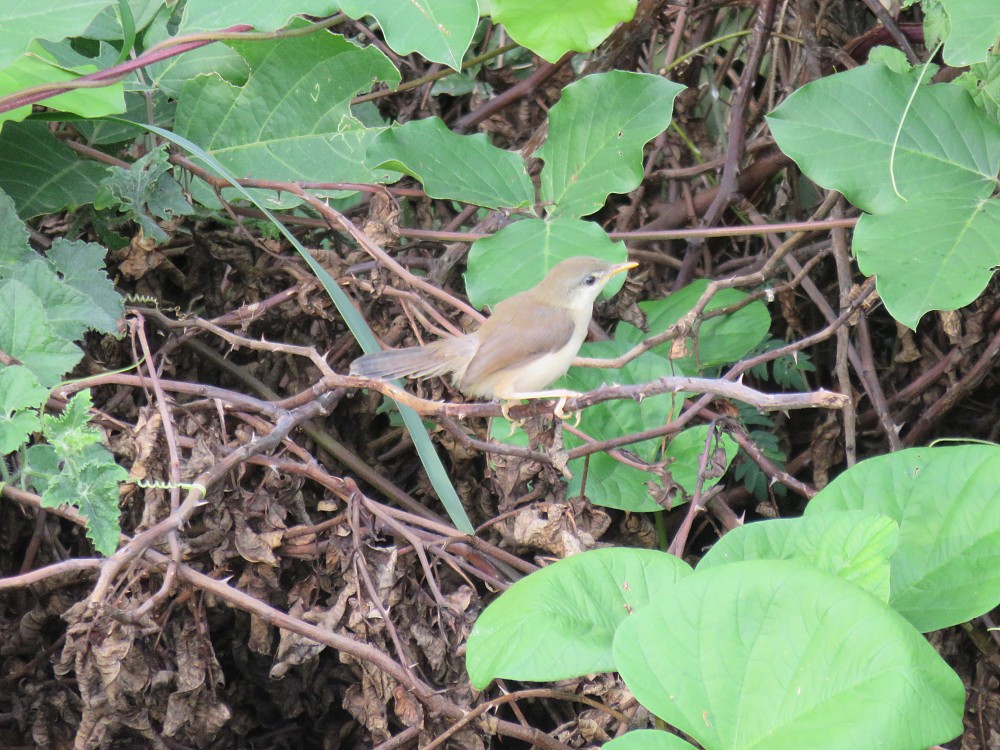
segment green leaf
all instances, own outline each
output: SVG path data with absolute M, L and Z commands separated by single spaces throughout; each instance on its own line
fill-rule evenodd
M 569 258 L 582 255 L 594 256 L 613 263 L 621 263 L 627 261 L 627 251 L 623 242 L 612 242 L 601 228 L 594 223 L 572 219 L 560 219 L 545 221 L 529 219 L 511 223 L 490 237 L 476 241 L 469 252 L 466 276 L 466 290 L 471 303 L 478 308 L 492 305 L 536 285 L 558 263 Z M 605 289 L 604 296 L 611 296 L 619 290 L 624 281 L 620 273 Z
M 918 70 L 900 76 L 880 65 L 867 65 L 812 82 L 792 94 L 766 119 L 778 144 L 800 167 L 806 175 L 824 187 L 840 191 L 855 205 L 869 212 L 885 212 L 922 196 L 984 198 L 994 190 L 1000 163 L 1000 127 L 985 116 L 959 87 L 946 85 L 917 86 Z M 893 154 L 897 196 L 890 178 L 890 158 Z M 893 146 L 901 120 L 903 124 L 897 146 Z
M 770 313 L 764 303 L 758 300 L 727 315 L 711 318 L 697 324 L 695 337 L 685 339 L 683 349 L 690 355 L 674 359 L 687 372 L 696 372 L 702 369 L 738 361 L 757 346 L 767 336 L 771 323 Z M 662 299 L 640 303 L 640 307 L 646 314 L 650 334 L 645 333 L 628 323 L 620 323 L 615 337 L 636 344 L 652 335 L 663 332 L 691 310 L 707 288 L 708 280 L 700 279 Z M 731 306 L 745 300 L 748 295 L 736 289 L 722 289 L 715 294 L 705 307 L 706 312 Z M 675 343 L 669 342 L 653 349 L 669 357 Z
M 345 13 L 353 18 L 369 15 L 376 19 L 390 48 L 399 55 L 407 55 L 414 51 L 429 60 L 447 65 L 457 71 L 461 69 L 462 58 L 472 39 L 479 20 L 479 9 L 476 0 L 411 0 L 401 3 L 387 3 L 376 0 L 340 0 L 340 7 Z
M 370 168 L 386 168 L 406 173 L 419 180 L 430 197 L 438 199 L 452 199 L 489 208 L 530 206 L 534 200 L 534 189 L 523 158 L 516 154 L 494 147 L 483 134 L 463 136 L 451 132 L 439 118 L 433 117 L 422 120 L 416 120 L 386 130 L 376 137 L 367 151 L 366 162 Z
M 0 188 L 13 199 L 22 218 L 28 219 L 41 215 L 75 208 L 92 202 L 98 190 L 99 182 L 106 174 L 106 167 L 93 161 L 82 159 L 52 134 L 43 122 L 12 123 L 8 121 L 0 134 Z
M 28 368 L 21 366 L 11 366 L 7 367 L 0 365 L 0 457 L 16 450 L 26 442 L 29 435 L 39 430 L 41 424 L 38 411 L 45 403 L 48 397 L 48 391 L 40 386 L 37 379 Z
M 590 214 L 601 208 L 610 193 L 626 193 L 639 186 L 643 175 L 643 146 L 667 127 L 670 123 L 674 98 L 684 87 L 658 76 L 620 71 L 613 71 L 586 77 L 564 88 L 560 100 L 550 111 L 548 138 L 537 154 L 545 163 L 541 178 L 542 201 L 556 204 L 548 210 L 551 217 L 578 217 Z
M 601 750 L 695 750 L 694 746 L 677 736 L 664 731 L 654 730 L 635 730 L 604 744 Z
M 77 346 L 57 335 L 44 314 L 38 314 L 44 310 L 43 301 L 23 283 L 14 279 L 0 281 L 0 308 L 7 312 L 0 316 L 0 350 L 24 364 L 44 387 L 51 387 L 79 362 L 83 354 Z
M 63 0 L 58 3 L 32 2 L 28 0 L 17 0 L 5 3 L 0 13 L 0 68 L 6 67 L 26 51 L 34 39 L 45 39 L 55 41 L 80 34 L 105 7 L 114 4 L 117 0 Z
M 725 534 L 708 552 L 697 565 L 699 571 L 743 560 L 763 559 L 782 560 L 802 560 L 821 570 L 837 575 L 862 587 L 884 601 L 888 601 L 890 592 L 890 560 L 899 543 L 898 524 L 887 516 L 861 511 L 826 512 L 803 518 L 766 520 L 738 527 Z
M 994 122 L 1000 120 L 1000 56 L 993 55 L 985 63 L 971 65 L 970 70 L 955 79 L 955 83 L 963 87 L 972 97 L 974 102 L 983 109 L 987 116 Z
M 996 480 L 1000 473 L 1000 446 L 971 445 L 911 449 L 869 459 L 845 471 L 812 499 L 806 509 L 806 517 L 823 516 L 832 511 L 858 509 L 887 516 L 899 524 L 899 546 L 891 560 L 890 605 L 924 633 L 965 622 L 994 608 L 1000 600 L 1000 486 Z
M 622 510 L 632 513 L 656 512 L 665 509 L 650 494 L 650 483 L 655 487 L 663 487 L 658 475 L 626 465 L 604 452 L 599 452 L 569 462 L 568 467 L 572 474 L 567 487 L 567 497 L 579 497 L 583 488 L 583 493 L 594 505 Z M 646 441 L 628 446 L 628 449 L 648 449 L 656 441 Z M 583 443 L 577 439 L 566 436 L 565 441 L 566 448 L 577 447 Z M 678 498 L 676 504 L 684 503 L 683 498 Z M 582 488 L 585 475 L 586 487 Z
M 249 24 L 259 31 L 273 31 L 284 27 L 297 14 L 319 17 L 329 16 L 338 9 L 340 3 L 335 0 L 295 0 L 295 2 L 275 2 L 275 0 L 187 0 L 178 33 L 184 34 L 198 31 L 218 30 L 239 24 Z
M 99 70 L 91 64 L 71 68 L 59 64 L 49 52 L 36 42 L 29 53 L 0 70 L 0 97 L 12 95 L 30 87 L 74 81 L 82 75 Z M 97 117 L 124 111 L 123 84 L 117 83 L 106 86 L 77 88 L 44 100 L 45 106 L 57 110 L 69 112 L 85 117 Z M 0 125 L 7 121 L 20 121 L 31 113 L 31 105 L 0 113 Z
M 567 494 L 572 497 L 581 494 L 581 488 L 593 504 L 634 512 L 650 512 L 662 510 L 662 506 L 651 497 L 648 483 L 659 485 L 659 475 L 629 466 L 603 452 L 570 461 L 568 467 L 573 476 L 568 485 Z M 582 411 L 579 428 L 595 440 L 610 439 L 656 427 L 679 415 L 684 405 L 686 394 L 664 393 L 634 401 L 608 401 Z M 595 389 L 607 382 L 634 384 L 649 382 L 666 375 L 685 375 L 683 371 L 658 354 L 646 352 L 617 370 L 575 367 L 556 386 L 584 392 Z M 617 341 L 584 343 L 579 356 L 599 358 L 616 358 L 632 348 L 627 342 Z M 627 450 L 649 463 L 657 461 L 662 439 L 656 438 L 628 445 Z M 581 440 L 569 434 L 564 434 L 566 448 L 572 448 L 583 444 Z
M 855 230 L 853 247 L 860 269 L 867 275 L 876 275 L 878 291 L 887 309 L 896 320 L 914 330 L 924 313 L 933 310 L 953 310 L 971 303 L 980 295 L 992 278 L 994 269 L 1000 262 L 1000 205 L 997 201 L 936 195 L 917 198 L 887 213 L 861 216 Z
M 682 487 L 688 495 L 693 495 L 697 487 L 699 475 L 699 462 L 701 454 L 706 450 L 706 443 L 708 436 L 708 425 L 699 425 L 684 430 L 676 435 L 667 446 L 663 458 L 669 462 L 667 468 L 675 482 Z M 728 434 L 722 433 L 708 443 L 708 449 L 712 452 L 706 463 L 706 475 L 702 488 L 707 489 L 717 484 L 738 452 L 739 446 Z
M 950 740 L 961 733 L 965 691 L 961 681 L 921 635 L 885 604 L 853 584 L 831 574 L 791 561 L 744 561 L 692 574 L 619 625 L 612 648 L 616 667 L 635 697 L 657 716 L 694 738 L 704 747 L 731 750 L 874 750 L 888 747 L 914 750 Z
M 152 113 L 152 122 L 163 125 L 173 123 L 176 109 L 176 102 L 167 99 L 163 92 L 159 90 L 142 93 L 125 91 L 125 110 L 121 117 L 132 120 L 147 120 Z M 73 126 L 84 138 L 87 145 L 108 145 L 132 141 L 143 136 L 146 132 L 139 128 L 125 124 L 122 120 L 100 119 L 74 121 Z M 187 53 L 181 57 L 186 58 Z
M 24 226 L 16 216 L 12 199 L 0 192 L 0 308 L 7 312 L 0 316 L 0 350 L 20 361 L 29 368 L 42 386 L 52 386 L 79 361 L 83 352 L 70 342 L 81 338 L 87 329 L 114 333 L 122 310 L 122 302 L 103 270 L 105 249 L 95 244 L 57 239 L 44 257 L 33 252 L 28 245 Z
M 364 165 L 364 153 L 378 129 L 368 129 L 350 113 L 350 101 L 354 94 L 371 86 L 373 80 L 384 80 L 395 86 L 401 78 L 389 60 L 374 47 L 360 48 L 336 35 L 326 33 L 266 42 L 232 44 L 248 62 L 253 72 L 245 87 L 235 87 L 215 75 L 196 78 L 185 86 L 177 112 L 176 133 L 196 143 L 228 169 L 241 176 L 270 179 L 357 182 L 381 182 L 392 178 L 386 171 L 374 173 Z
M 90 423 L 89 410 L 92 406 L 89 391 L 82 391 L 72 397 L 61 415 L 42 417 L 43 434 L 50 444 L 32 446 L 27 453 L 26 471 L 32 484 L 41 494 L 41 506 L 54 508 L 66 504 L 75 507 L 87 521 L 87 534 L 99 552 L 108 556 L 116 550 L 120 533 L 118 501 L 118 484 L 128 478 L 128 473 L 114 462 L 113 456 L 99 443 L 103 435 Z
M 987 59 L 990 47 L 996 43 L 1000 34 L 1000 17 L 995 0 L 940 0 L 949 20 L 950 32 L 945 42 L 942 58 L 949 66 L 960 67 L 983 62 Z
M 98 15 L 82 35 L 87 39 L 98 39 L 108 41 L 120 41 L 123 37 L 123 26 L 120 14 L 119 3 L 115 2 Z M 144 29 L 164 6 L 162 0 L 128 0 L 128 6 L 132 13 L 135 29 Z
M 144 234 L 159 243 L 167 242 L 168 234 L 156 223 L 155 218 L 166 220 L 180 216 L 193 214 L 194 210 L 184 197 L 180 184 L 174 179 L 165 149 L 161 148 L 150 152 L 136 161 L 129 168 L 109 167 L 111 175 L 103 180 L 94 204 L 97 209 L 116 207 L 125 219 L 137 221 Z
M 191 152 L 232 185 L 234 189 L 258 208 L 296 250 L 319 279 L 330 296 L 345 322 L 366 353 L 380 350 L 379 344 L 364 319 L 329 273 L 305 248 L 293 233 L 278 220 L 266 205 L 240 185 L 235 178 L 222 164 L 191 141 L 158 127 L 146 124 L 145 128 Z M 397 404 L 399 410 L 430 481 L 456 528 L 463 533 L 472 534 L 474 530 L 448 474 L 418 414 L 411 408 Z
M 686 563 L 668 554 L 650 550 L 622 548 L 606 548 L 581 553 L 557 562 L 518 581 L 486 608 L 479 617 L 467 643 L 467 668 L 474 688 L 483 689 L 496 677 L 534 681 L 553 680 L 616 669 L 610 653 L 615 631 L 631 614 L 666 596 L 677 581 L 690 574 L 691 569 Z
M 571 6 L 555 0 L 490 0 L 483 4 L 495 22 L 504 24 L 511 38 L 549 62 L 555 62 L 568 51 L 586 52 L 592 50 L 606 38 L 618 23 L 631 20 L 635 12 L 637 0 L 590 0 L 586 3 Z
M 77 314 L 83 317 L 80 327 L 104 333 L 116 333 L 123 313 L 123 301 L 104 269 L 105 249 L 98 244 L 79 241 L 68 241 L 60 238 L 55 241 L 46 256 L 54 271 L 59 274 L 62 283 L 78 292 L 84 299 L 85 310 L 81 309 Z
M 250 72 L 249 65 L 237 51 L 224 44 L 210 44 L 150 65 L 144 69 L 154 90 L 175 99 L 179 98 L 186 83 L 197 76 L 214 73 L 235 86 L 243 86 L 248 79 Z M 164 7 L 143 35 L 144 46 L 148 48 L 171 38 L 171 9 Z M 129 120 L 144 121 L 147 117 L 127 114 Z M 172 118 L 170 123 L 157 122 L 162 125 L 172 124 Z M 192 7 L 190 2 L 185 8 Z

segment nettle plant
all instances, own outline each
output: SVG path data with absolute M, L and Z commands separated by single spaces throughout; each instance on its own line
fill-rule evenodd
M 197 177 L 187 182 L 189 204 L 162 152 L 118 172 L 79 158 L 30 112 L 40 84 L 63 82 L 63 93 L 44 102 L 99 149 L 120 150 L 151 131 L 179 145 L 218 175 L 342 185 L 316 194 L 343 206 L 355 199 L 351 183 L 386 184 L 406 173 L 419 181 L 428 196 L 511 213 L 512 222 L 469 252 L 465 287 L 473 304 L 483 307 L 532 286 L 558 261 L 581 253 L 623 262 L 627 250 L 586 217 L 643 180 L 643 146 L 667 127 L 680 86 L 658 76 L 616 71 L 588 75 L 566 88 L 550 113 L 537 195 L 524 157 L 495 147 L 483 135 L 457 135 L 436 118 L 389 126 L 370 102 L 351 101 L 377 81 L 396 89 L 402 75 L 383 52 L 292 17 L 296 14 L 374 16 L 390 48 L 460 69 L 484 10 L 518 42 L 549 61 L 594 47 L 636 11 L 635 0 L 603 0 L 582 4 L 460 0 L 395 3 L 273 0 L 264 7 L 214 0 L 190 0 L 185 5 L 81 0 L 70 8 L 4 13 L 0 90 L 0 295 L 6 308 L 35 314 L 0 316 L 0 350 L 20 364 L 0 364 L 0 449 L 24 453 L 19 481 L 43 493 L 46 504 L 78 503 L 98 550 L 110 553 L 118 542 L 116 483 L 124 478 L 87 423 L 87 397 L 78 395 L 59 419 L 40 415 L 46 395 L 81 358 L 75 343 L 86 329 L 112 333 L 122 307 L 100 267 L 100 245 L 55 244 L 44 260 L 28 248 L 23 222 L 44 214 L 93 205 L 94 223 L 113 245 L 121 220 L 137 221 L 154 240 L 160 219 L 220 208 L 214 189 Z M 920 635 L 980 615 L 1000 602 L 1000 447 L 955 446 L 915 449 L 863 461 L 815 496 L 802 519 L 754 523 L 726 535 L 693 570 L 678 558 L 653 550 L 603 549 L 577 555 L 524 578 L 484 610 L 468 643 L 468 670 L 476 688 L 496 678 L 547 680 L 616 670 L 647 709 L 706 748 L 920 748 L 959 734 L 964 697 L 961 682 Z M 854 237 L 854 253 L 895 319 L 912 328 L 927 311 L 954 309 L 977 298 L 1000 261 L 1000 213 L 992 196 L 1000 163 L 1000 57 L 988 51 L 1000 32 L 1000 11 L 992 0 L 927 0 L 928 39 L 941 38 L 945 63 L 971 67 L 957 82 L 932 85 L 933 65 L 915 67 L 892 51 L 877 52 L 867 65 L 805 85 L 767 118 L 776 141 L 808 177 L 865 210 Z M 710 375 L 768 343 L 768 307 L 737 290 L 723 290 L 706 307 L 731 312 L 702 321 L 696 339 L 646 350 L 612 376 L 619 384 L 642 383 L 666 375 Z M 645 462 L 669 461 L 672 479 L 689 494 L 718 480 L 698 470 L 697 455 L 711 450 L 718 475 L 734 457 L 734 443 L 702 427 L 630 447 Z M 660 511 L 644 473 L 598 454 L 567 467 L 594 503 L 632 511 Z M 584 413 L 581 429 L 598 440 L 662 424 L 681 412 L 685 393 L 600 404 Z M 588 345 L 583 356 L 614 357 L 688 316 L 705 287 L 694 285 L 663 300 L 644 302 L 649 334 L 622 322 L 612 341 Z M 457 529 L 472 529 L 416 415 L 400 408 L 432 480 Z M 364 349 L 377 346 L 373 334 L 329 275 L 286 233 L 319 277 Z M 263 210 L 296 208 L 302 198 L 287 191 L 246 191 L 233 180 L 224 197 L 254 201 Z M 607 748 L 678 748 L 692 745 L 667 731 L 642 731 L 613 740 Z M 211 29 L 281 33 L 212 45 L 188 35 Z M 607 379 L 604 370 L 572 370 L 562 385 L 585 392 Z M 73 80 L 95 74 L 115 82 L 103 88 L 73 87 Z M 27 448 L 32 433 L 47 441 Z

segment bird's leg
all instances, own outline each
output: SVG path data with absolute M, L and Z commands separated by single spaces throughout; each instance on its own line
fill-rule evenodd
M 566 402 L 570 398 L 575 398 L 581 395 L 579 392 L 565 389 L 553 389 L 549 390 L 505 393 L 497 394 L 503 399 L 505 403 L 501 410 L 505 417 L 509 419 L 508 413 L 513 401 L 528 399 L 554 398 L 558 399 L 554 412 L 554 415 L 560 419 L 565 420 L 569 418 L 562 410 Z

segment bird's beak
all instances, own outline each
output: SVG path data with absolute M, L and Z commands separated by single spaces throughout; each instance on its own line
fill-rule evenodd
M 622 272 L 627 271 L 640 265 L 636 262 L 626 262 L 613 267 L 608 273 L 609 278 L 617 274 Z

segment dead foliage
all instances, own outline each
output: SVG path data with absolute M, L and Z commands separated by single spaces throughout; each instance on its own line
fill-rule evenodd
M 583 497 L 566 497 L 560 429 L 542 417 L 532 454 L 484 456 L 485 420 L 440 420 L 434 434 L 478 537 L 468 539 L 450 527 L 403 429 L 378 410 L 380 395 L 342 388 L 313 390 L 325 373 L 289 346 L 311 347 L 339 374 L 359 351 L 329 300 L 291 249 L 248 228 L 192 220 L 159 248 L 138 236 L 109 259 L 123 290 L 157 299 L 158 306 L 132 306 L 129 338 L 88 341 L 87 375 L 133 366 L 145 338 L 156 367 L 91 380 L 107 441 L 134 480 L 172 481 L 173 490 L 127 485 L 122 494 L 123 527 L 144 549 L 102 564 L 63 568 L 35 582 L 6 587 L 0 594 L 0 746 L 53 748 L 410 747 L 591 747 L 651 719 L 612 674 L 568 681 L 536 694 L 517 684 L 474 692 L 464 669 L 464 644 L 479 611 L 511 581 L 548 561 L 601 545 L 653 546 L 657 536 L 648 519 L 593 506 Z M 833 255 L 847 251 L 819 222 L 849 208 L 834 198 L 805 199 L 809 190 L 770 143 L 761 116 L 802 83 L 850 60 L 872 22 L 855 2 L 781 3 L 765 40 L 770 67 L 747 76 L 745 45 L 723 60 L 694 56 L 674 73 L 690 87 L 678 101 L 675 117 L 705 157 L 698 166 L 671 132 L 649 145 L 647 179 L 635 194 L 614 197 L 596 219 L 610 231 L 700 227 L 717 198 L 726 154 L 744 153 L 734 190 L 713 209 L 710 224 L 730 224 L 734 207 L 761 223 L 815 220 L 818 232 L 801 234 L 787 262 L 769 270 L 769 283 L 779 288 L 772 333 L 791 342 L 825 329 L 830 336 L 808 350 L 818 369 L 811 385 L 837 390 L 838 328 L 848 326 L 848 344 L 863 366 L 850 374 L 857 438 L 847 443 L 840 413 L 809 410 L 773 420 L 773 429 L 789 457 L 783 470 L 809 490 L 819 488 L 851 461 L 951 432 L 996 441 L 999 431 L 995 372 L 977 366 L 1000 333 L 1000 309 L 995 285 L 968 310 L 928 318 L 915 334 L 902 332 L 870 298 L 848 321 L 832 324 L 823 309 L 844 310 Z M 472 321 L 404 283 L 340 233 L 306 224 L 301 235 L 388 345 L 410 344 L 434 330 L 465 329 Z M 662 296 L 695 276 L 721 279 L 756 272 L 775 249 L 767 235 L 695 241 L 628 242 L 643 272 L 612 309 L 599 310 L 598 325 L 623 316 L 639 323 L 632 301 Z M 421 269 L 451 295 L 461 296 L 460 263 L 467 244 L 405 239 L 405 230 L 441 227 L 455 219 L 454 205 L 413 198 L 409 213 L 390 191 L 374 193 L 348 215 L 407 269 Z M 511 149 L 536 139 L 546 111 L 576 74 L 567 65 L 537 89 L 476 121 L 490 100 L 428 96 L 421 88 L 378 100 L 385 113 L 467 119 Z M 641 35 L 616 33 L 597 54 L 614 54 L 617 67 L 652 72 L 672 40 L 674 57 L 717 35 L 718 25 L 738 11 L 744 29 L 753 28 L 757 4 L 694 1 L 679 27 L 682 4 L 654 3 Z M 73 514 L 42 512 L 26 500 L 0 503 L 0 571 L 9 576 L 92 555 Z M 992 748 L 998 740 L 997 666 L 957 630 L 937 644 L 971 690 L 963 749 Z M 683 550 L 694 557 L 738 519 L 798 512 L 803 500 L 794 492 L 757 498 L 729 476 L 691 531 Z M 710 99 L 705 71 L 742 94 L 744 127 L 737 140 L 716 126 L 733 112 Z M 441 381 L 410 387 L 426 399 L 461 399 Z M 512 70 L 488 73 L 496 94 L 518 84 Z M 666 534 L 681 528 L 687 507 L 668 512 Z M 698 419 L 713 420 L 726 405 L 706 403 Z M 469 215 L 452 229 L 479 230 Z M 406 71 L 415 79 L 422 61 L 412 57 Z

